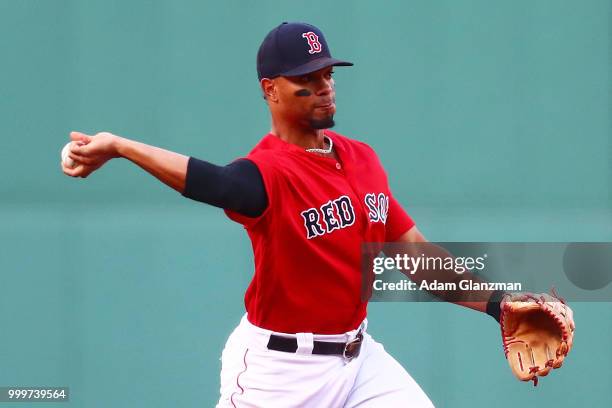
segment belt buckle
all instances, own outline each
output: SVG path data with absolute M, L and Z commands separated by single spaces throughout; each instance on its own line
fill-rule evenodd
M 343 352 L 343 356 L 348 363 L 353 359 L 359 356 L 362 342 L 363 338 L 363 335 L 360 330 L 352 341 L 348 342 L 345 347 Z

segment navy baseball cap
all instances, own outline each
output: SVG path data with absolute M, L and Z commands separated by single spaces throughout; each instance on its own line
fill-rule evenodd
M 302 75 L 331 66 L 352 66 L 353 63 L 332 58 L 329 48 L 322 32 L 316 27 L 310 24 L 295 22 L 284 22 L 269 32 L 260 46 L 257 56 L 257 69 L 259 81 L 263 78 L 272 78 L 280 76 L 295 76 Z

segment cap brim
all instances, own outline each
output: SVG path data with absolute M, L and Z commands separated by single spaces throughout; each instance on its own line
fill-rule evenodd
M 328 57 L 323 57 L 310 61 L 305 64 L 291 70 L 280 73 L 281 76 L 297 76 L 306 74 L 317 71 L 324 68 L 331 66 L 353 66 L 353 63 L 332 58 Z

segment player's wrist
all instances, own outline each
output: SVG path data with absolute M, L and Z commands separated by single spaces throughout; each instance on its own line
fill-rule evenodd
M 113 136 L 110 144 L 111 145 L 111 149 L 114 157 L 119 158 L 124 158 L 126 157 L 126 153 L 127 139 L 124 138 L 116 135 L 111 135 Z
M 494 318 L 498 322 L 500 322 L 501 312 L 501 304 L 503 299 L 508 293 L 502 290 L 494 290 L 491 294 L 487 303 L 485 312 L 490 316 Z

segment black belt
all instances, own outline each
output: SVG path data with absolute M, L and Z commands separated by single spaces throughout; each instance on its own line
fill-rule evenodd
M 341 355 L 347 359 L 350 360 L 359 356 L 363 335 L 360 330 L 353 340 L 346 343 L 338 342 L 313 341 L 313 347 L 312 354 L 325 355 Z M 271 334 L 267 346 L 268 349 L 278 351 L 294 353 L 298 350 L 298 343 L 296 338 L 292 338 Z

